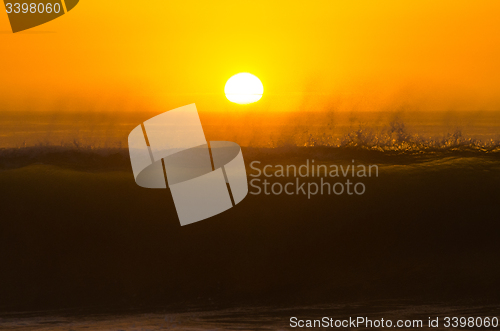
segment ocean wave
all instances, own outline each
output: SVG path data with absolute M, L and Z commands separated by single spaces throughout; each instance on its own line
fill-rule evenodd
M 117 170 L 125 168 L 130 168 L 130 163 L 127 149 L 114 147 L 100 147 L 73 145 L 74 146 L 66 145 L 57 146 L 51 145 L 38 145 L 16 148 L 6 148 L 0 149 L 0 169 L 6 169 L 19 168 L 30 165 L 37 164 L 47 164 L 84 170 Z
M 442 139 L 425 139 L 415 135 L 411 136 L 391 135 L 371 135 L 365 131 L 351 132 L 337 143 L 326 143 L 323 137 L 312 137 L 307 143 L 299 145 L 281 141 L 273 146 L 261 147 L 243 147 L 244 156 L 247 163 L 256 159 L 262 160 L 271 159 L 315 159 L 319 161 L 344 160 L 354 159 L 380 163 L 391 163 L 396 164 L 416 162 L 446 157 L 487 157 L 496 159 L 500 157 L 500 143 L 495 141 L 484 142 L 464 137 L 459 133 L 452 134 Z M 0 169 L 7 169 L 18 168 L 35 164 L 46 164 L 85 170 L 130 170 L 130 163 L 128 149 L 121 147 L 104 147 L 74 145 L 41 145 L 0 149 Z
M 395 152 L 401 154 L 443 151 L 474 151 L 486 153 L 496 152 L 500 151 L 500 139 L 483 139 L 475 138 L 463 133 L 461 129 L 457 129 L 452 132 L 448 132 L 438 137 L 434 136 L 426 136 L 419 134 L 410 133 L 404 122 L 395 120 L 391 122 L 386 126 L 379 130 L 374 129 L 369 126 L 360 126 L 356 128 L 351 128 L 344 134 L 339 137 L 325 133 L 317 134 L 307 131 L 289 136 L 279 139 L 272 143 L 274 147 L 291 146 L 317 147 L 322 146 L 341 148 L 350 148 L 366 150 L 371 150 L 383 152 Z

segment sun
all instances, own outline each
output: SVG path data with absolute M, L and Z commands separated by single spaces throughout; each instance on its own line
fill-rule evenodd
M 225 86 L 225 93 L 228 100 L 235 103 L 242 104 L 248 104 L 253 103 L 259 101 L 262 97 L 264 88 L 262 83 L 257 76 L 248 73 L 239 73 L 229 78 Z

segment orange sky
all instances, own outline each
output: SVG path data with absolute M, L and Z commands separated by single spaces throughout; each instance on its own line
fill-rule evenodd
M 265 97 L 253 109 L 274 110 L 294 110 L 302 108 L 327 108 L 334 103 L 338 108 L 377 109 L 403 105 L 426 110 L 467 109 L 471 110 L 500 109 L 500 1 L 368 1 L 227 1 L 172 1 L 160 0 L 138 1 L 125 0 L 115 1 L 82 0 L 76 8 L 59 19 L 25 32 L 11 34 L 6 13 L 0 14 L 1 74 L 0 104 L 3 109 L 70 109 L 77 108 L 105 110 L 175 107 L 194 102 L 212 110 L 244 109 L 240 106 L 229 104 L 223 94 L 224 82 L 233 74 L 244 71 L 253 73 L 263 80 Z

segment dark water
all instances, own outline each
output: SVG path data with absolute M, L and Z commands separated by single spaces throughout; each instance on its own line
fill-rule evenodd
M 318 163 L 331 164 L 376 164 L 379 168 L 379 177 L 351 179 L 365 183 L 366 191 L 363 195 L 315 195 L 309 199 L 306 195 L 250 195 L 236 207 L 213 218 L 180 228 L 170 193 L 166 190 L 151 190 L 138 187 L 134 182 L 126 152 L 122 150 L 99 152 L 86 151 L 50 150 L 24 155 L 5 151 L 0 177 L 2 209 L 0 256 L 3 265 L 0 282 L 1 305 L 9 309 L 20 307 L 44 308 L 102 304 L 129 306 L 186 302 L 291 302 L 299 304 L 344 299 L 355 300 L 416 297 L 431 298 L 495 298 L 498 288 L 499 226 L 500 166 L 499 154 L 493 151 L 447 150 L 441 152 L 392 154 L 384 152 L 319 147 L 315 148 L 259 149 L 243 149 L 246 164 L 258 159 L 262 164 L 303 164 L 313 159 Z M 273 178 L 269 181 L 287 183 L 291 178 Z M 346 179 L 331 178 L 332 183 Z M 249 167 L 248 174 L 256 173 Z
M 405 301 L 393 302 L 381 302 L 334 304 L 327 304 L 301 307 L 267 306 L 248 307 L 221 309 L 197 309 L 191 308 L 181 312 L 174 312 L 167 310 L 152 312 L 127 312 L 119 314 L 100 314 L 69 311 L 59 311 L 24 313 L 15 313 L 0 316 L 0 329 L 19 330 L 170 330 L 294 330 L 290 322 L 292 317 L 304 320 L 320 320 L 326 317 L 335 321 L 345 321 L 360 318 L 374 322 L 384 320 L 386 324 L 388 320 L 395 324 L 399 321 L 407 322 L 416 327 L 405 327 L 411 330 L 429 328 L 429 319 L 438 320 L 437 327 L 432 328 L 439 330 L 449 329 L 446 325 L 446 317 L 461 317 L 490 318 L 500 315 L 500 306 L 473 303 L 454 305 L 439 303 L 420 305 Z M 354 329 L 370 329 L 364 322 Z M 378 327 L 383 330 L 394 329 L 389 327 Z M 480 328 L 468 327 L 469 331 Z M 499 329 L 491 327 L 487 329 Z

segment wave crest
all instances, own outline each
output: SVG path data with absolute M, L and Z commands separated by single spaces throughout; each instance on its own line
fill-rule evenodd
M 490 139 L 485 140 L 469 137 L 462 133 L 462 129 L 457 129 L 451 133 L 447 133 L 441 137 L 427 137 L 417 134 L 413 134 L 409 133 L 404 122 L 398 121 L 393 121 L 389 125 L 378 132 L 369 127 L 360 126 L 356 129 L 352 129 L 340 137 L 336 137 L 325 133 L 318 135 L 313 134 L 307 131 L 302 135 L 294 135 L 278 140 L 274 147 L 296 146 L 311 147 L 317 147 L 322 146 L 327 147 L 356 149 L 405 154 L 409 154 L 430 152 L 461 151 L 474 151 L 484 153 L 491 153 L 500 152 L 500 140 Z

